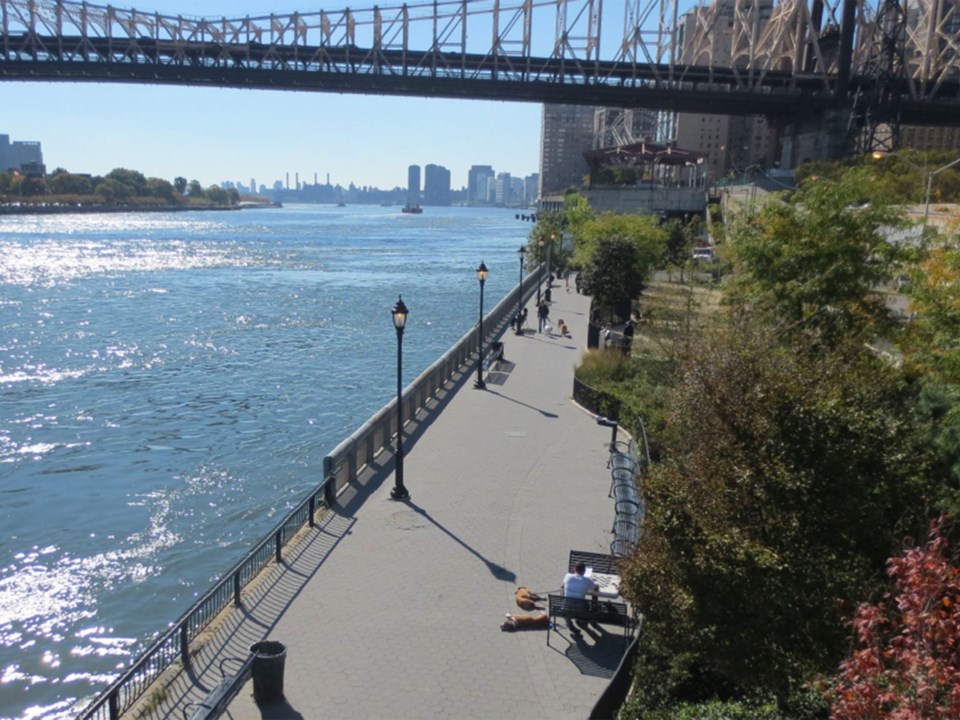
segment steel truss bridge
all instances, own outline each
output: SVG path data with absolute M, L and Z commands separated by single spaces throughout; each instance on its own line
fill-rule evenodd
M 126 82 L 558 103 L 742 115 L 765 115 L 777 125 L 838 108 L 850 113 L 850 126 L 872 129 L 881 123 L 960 125 L 960 0 L 716 0 L 711 4 L 691 4 L 691 0 L 606 0 L 617 16 L 604 15 L 603 0 L 446 0 L 366 9 L 223 18 L 192 18 L 62 0 L 0 0 L 0 80 Z

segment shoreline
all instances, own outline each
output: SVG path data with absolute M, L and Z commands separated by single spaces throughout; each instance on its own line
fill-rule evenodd
M 154 212 L 218 211 L 235 211 L 245 209 L 239 206 L 106 206 L 87 205 L 71 206 L 64 205 L 46 206 L 8 206 L 0 205 L 0 215 L 31 215 L 64 214 L 119 213 Z M 262 207 L 274 207 L 266 204 Z

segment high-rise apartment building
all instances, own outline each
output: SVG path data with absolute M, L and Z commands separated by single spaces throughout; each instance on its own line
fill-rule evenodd
M 451 177 L 450 171 L 447 168 L 433 164 L 429 164 L 425 166 L 424 179 L 424 203 L 427 205 L 450 205 Z
M 594 108 L 590 106 L 562 105 L 544 105 L 542 110 L 540 169 L 540 196 L 562 192 L 570 187 L 581 187 L 589 169 L 582 153 L 593 148 L 594 130 Z
M 501 206 L 510 204 L 512 200 L 512 196 L 511 192 L 512 188 L 511 175 L 508 173 L 500 173 L 496 176 L 495 185 L 495 196 L 494 201 L 496 205 Z
M 412 206 L 420 204 L 420 182 L 421 170 L 419 165 L 409 165 L 408 170 L 407 199 L 407 204 Z
M 768 126 L 762 116 L 734 116 L 688 113 L 677 113 L 662 122 L 658 140 L 662 142 L 675 141 L 680 148 L 697 151 L 706 154 L 704 171 L 716 179 L 732 172 L 742 173 L 750 166 L 772 167 L 779 157 L 779 137 L 776 129 Z M 730 63 L 732 57 L 734 14 L 737 7 L 735 0 L 715 0 L 714 5 L 697 7 L 684 15 L 682 24 L 681 61 L 693 64 L 704 64 L 705 59 L 693 56 L 701 27 L 710 27 L 710 44 L 713 64 L 722 66 Z M 759 24 L 756 32 L 761 32 L 771 16 L 773 9 L 773 0 L 756 0 L 758 4 L 754 10 Z
M 534 173 L 524 178 L 524 204 L 531 205 L 535 203 L 538 197 L 539 187 L 539 173 Z
M 41 142 L 34 142 L 10 141 L 9 135 L 0 134 L 0 172 L 18 170 L 24 165 L 43 166 Z
M 467 200 L 469 205 L 486 204 L 490 203 L 488 188 L 490 181 L 495 178 L 495 173 L 493 167 L 488 165 L 473 165 L 468 172 Z
M 900 146 L 920 151 L 951 150 L 960 150 L 960 127 L 905 126 L 900 127 Z

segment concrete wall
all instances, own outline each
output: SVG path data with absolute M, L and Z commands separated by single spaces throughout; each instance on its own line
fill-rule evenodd
M 706 207 L 706 193 L 704 188 L 670 187 L 613 187 L 585 190 L 581 191 L 587 199 L 591 207 L 598 212 L 608 211 L 625 214 L 664 214 L 677 215 L 685 213 L 691 214 L 704 212 Z

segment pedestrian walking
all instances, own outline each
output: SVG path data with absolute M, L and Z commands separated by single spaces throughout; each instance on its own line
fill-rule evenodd
M 545 326 L 548 324 L 549 308 L 545 301 L 542 301 L 538 306 L 538 332 L 544 332 Z

